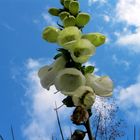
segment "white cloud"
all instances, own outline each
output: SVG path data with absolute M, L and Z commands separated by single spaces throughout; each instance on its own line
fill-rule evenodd
M 34 59 L 29 59 L 27 62 L 26 68 L 27 70 L 27 74 L 26 81 L 28 86 L 27 89 L 26 96 L 27 102 L 25 103 L 26 105 L 26 112 L 27 110 L 29 120 L 25 123 L 23 130 L 23 134 L 27 140 L 39 140 L 37 139 L 46 140 L 50 140 L 52 135 L 58 132 L 56 131 L 60 131 L 56 129 L 58 128 L 55 111 L 54 112 L 55 105 L 55 101 L 56 101 L 58 106 L 62 104 L 62 102 L 61 102 L 64 97 L 64 96 L 58 93 L 57 94 L 53 94 L 56 92 L 56 89 L 53 87 L 48 91 L 42 88 L 40 85 L 39 79 L 37 75 L 37 71 L 41 65 L 40 61 L 32 60 Z M 65 110 L 67 109 L 64 107 L 62 107 L 59 111 L 59 113 L 61 117 L 61 119 L 65 119 L 65 118 L 69 119 L 71 110 L 69 109 Z M 63 114 L 63 118 L 62 116 Z
M 119 19 L 119 20 L 124 21 L 128 23 L 130 25 L 140 26 L 140 17 L 139 19 L 140 7 L 139 9 L 140 5 L 140 1 L 138 0 L 119 0 L 119 1 L 116 8 L 116 12 Z
M 107 22 L 109 22 L 110 21 L 110 17 L 107 15 L 103 15 L 104 20 Z
M 132 30 L 127 30 L 127 32 L 125 31 L 120 34 L 120 36 L 118 36 L 117 44 L 124 46 L 126 46 L 128 49 L 139 53 L 140 51 L 140 41 L 139 43 L 140 37 L 140 20 L 139 16 L 140 10 L 140 1 L 138 0 L 119 0 L 118 4 L 117 2 L 116 10 L 116 14 L 118 21 L 120 21 L 126 23 L 126 27 L 133 26 L 137 29 L 135 32 L 130 31 Z
M 9 23 L 5 22 L 1 23 L 1 25 L 2 26 L 10 31 L 15 31 L 15 27 L 14 29 Z
M 140 121 L 139 117 L 140 115 L 140 80 L 139 76 L 140 78 L 140 74 L 137 78 L 137 79 L 136 83 L 130 85 L 130 86 L 123 88 L 118 88 L 120 89 L 116 92 L 120 92 L 118 98 L 118 102 L 120 107 L 124 110 L 128 117 L 128 119 L 138 121 Z
M 122 65 L 125 66 L 126 69 L 130 67 L 130 62 L 126 61 L 128 60 L 124 60 L 120 58 L 119 58 L 114 54 L 112 57 L 113 62 L 118 65 Z
M 108 1 L 106 0 L 88 0 L 88 5 L 90 6 L 95 3 L 98 2 L 101 4 L 106 3 Z
M 50 14 L 46 13 L 42 13 L 42 15 L 43 19 L 48 23 L 46 24 L 53 26 L 57 26 L 56 21 L 55 22 L 53 18 Z

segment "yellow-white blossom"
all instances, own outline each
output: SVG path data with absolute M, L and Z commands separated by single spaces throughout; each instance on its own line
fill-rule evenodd
M 81 37 L 81 32 L 78 28 L 74 26 L 69 26 L 71 27 L 67 27 L 63 29 L 63 30 L 59 32 L 59 37 L 58 35 L 57 41 L 60 46 L 63 46 L 67 43 L 75 40 L 79 40 Z
M 64 57 L 60 56 L 62 57 L 57 58 L 55 62 L 49 66 L 45 66 L 40 69 L 38 73 L 38 77 L 39 76 L 42 87 L 43 87 L 48 90 L 49 90 L 50 86 L 54 84 L 54 80 L 56 76 L 59 71 L 65 68 L 66 61 L 65 61 Z
M 98 77 L 94 76 L 91 74 L 87 74 L 86 77 L 86 85 L 92 88 L 94 91 L 96 95 L 105 97 L 107 96 L 111 96 L 113 91 L 113 83 L 111 79 L 107 76 Z
M 55 81 L 55 85 L 57 90 L 60 91 L 64 91 L 68 92 L 76 90 L 79 86 L 85 85 L 85 78 L 83 74 L 80 72 L 82 71 L 80 71 L 75 68 L 66 68 L 62 70 L 57 74 Z
M 75 90 L 76 91 L 70 92 L 64 92 L 65 95 L 72 96 L 72 99 L 75 106 L 81 106 L 81 105 L 87 108 L 90 108 L 93 104 L 95 100 L 95 94 L 93 90 L 91 90 L 93 89 L 87 86 L 80 86 L 80 87 Z

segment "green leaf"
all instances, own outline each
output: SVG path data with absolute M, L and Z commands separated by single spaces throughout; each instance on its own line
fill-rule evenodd
M 55 61 L 58 57 L 62 56 L 62 53 L 58 53 L 58 54 L 54 56 Z
M 71 96 L 67 96 L 62 102 L 68 107 L 74 107 L 74 102 L 73 104 L 72 97 Z
M 89 66 L 85 67 L 85 71 L 84 69 L 85 74 L 88 73 L 93 73 L 95 68 L 94 66 Z

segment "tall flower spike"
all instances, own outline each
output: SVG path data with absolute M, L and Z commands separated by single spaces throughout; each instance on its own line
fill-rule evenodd
M 64 68 L 66 63 L 65 59 L 61 56 L 62 57 L 57 58 L 55 62 L 51 65 L 49 66 L 45 66 L 40 69 L 38 73 L 38 77 L 39 76 L 42 87 L 48 90 L 49 90 L 50 86 L 54 84 L 54 81 L 56 76 L 58 72 Z
M 81 63 L 85 63 L 95 52 L 95 46 L 91 44 L 91 42 L 86 39 L 78 39 L 80 40 L 72 41 L 70 42 L 65 44 L 64 47 L 65 49 L 69 50 L 72 58 L 75 62 Z
M 66 92 L 74 91 L 75 90 L 80 86 L 85 85 L 85 78 L 83 74 L 78 70 L 74 68 L 66 68 L 62 70 L 57 74 L 55 81 L 55 86 L 57 90 L 62 92 L 63 94 L 63 91 Z
M 42 34 L 43 39 L 47 41 L 52 43 L 56 43 L 57 42 L 57 38 L 60 30 L 52 26 L 47 26 L 49 27 L 45 28 Z
M 76 91 L 70 92 L 63 92 L 63 94 L 70 96 L 72 96 L 72 99 L 75 106 L 81 106 L 81 105 L 87 108 L 87 109 L 91 108 L 91 107 L 95 101 L 95 94 L 93 90 L 91 90 L 93 89 L 87 86 L 80 86 L 80 87 L 75 90 Z
M 57 39 L 58 44 L 61 46 L 63 46 L 67 43 L 72 41 L 79 40 L 81 37 L 81 32 L 78 28 L 74 26 L 69 26 L 71 27 L 67 27 L 61 31 L 60 31 L 59 35 Z
M 96 77 L 90 74 L 87 74 L 86 77 L 86 85 L 91 87 L 94 91 L 96 95 L 104 97 L 112 96 L 113 88 L 113 83 L 112 81 L 108 76 Z
M 106 37 L 103 35 L 99 33 L 91 33 L 83 35 L 82 34 L 82 38 L 87 39 L 94 45 L 97 47 L 105 43 Z

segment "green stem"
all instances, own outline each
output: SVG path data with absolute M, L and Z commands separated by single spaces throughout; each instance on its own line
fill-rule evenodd
M 89 139 L 90 140 L 95 140 L 92 133 L 90 124 L 90 120 L 88 119 L 84 126 L 86 127 L 84 128 L 86 128 Z

